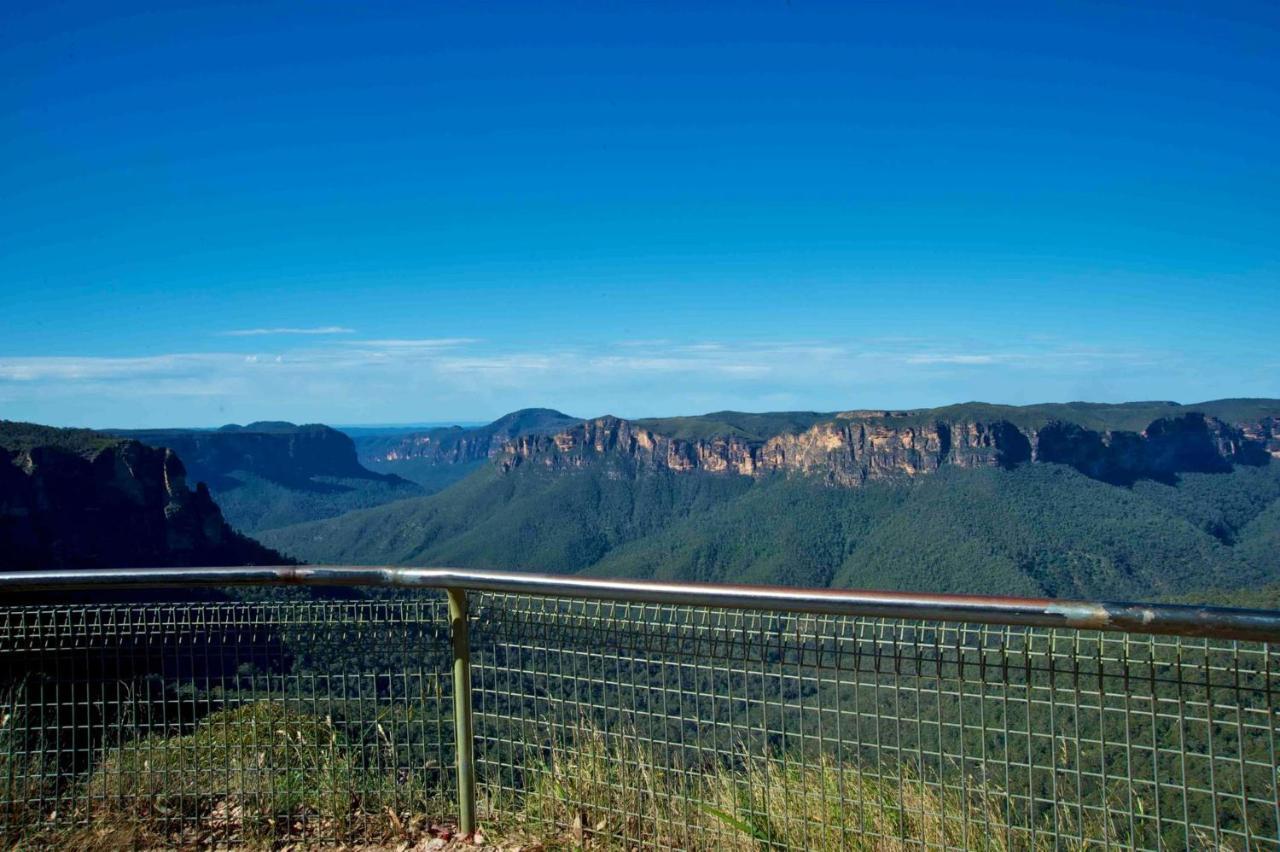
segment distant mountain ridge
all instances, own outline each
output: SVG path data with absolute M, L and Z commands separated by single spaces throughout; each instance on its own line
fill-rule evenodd
M 234 531 L 226 522 L 206 487 L 188 488 L 186 470 L 174 450 L 151 448 L 142 443 L 85 430 L 68 430 L 0 420 L 0 566 L 7 570 L 71 568 L 277 564 L 288 561 L 276 552 Z
M 217 429 L 175 429 L 111 430 L 109 434 L 133 439 L 154 447 L 170 447 L 185 461 L 191 479 L 207 483 L 229 521 L 246 533 L 321 518 L 422 494 L 422 489 L 400 476 L 368 470 L 358 462 L 354 442 L 348 435 L 322 424 L 297 425 L 282 421 L 261 421 L 244 425 L 230 424 Z
M 970 468 L 1045 462 L 1069 465 L 1091 477 L 1114 483 L 1128 483 L 1140 478 L 1167 478 L 1183 472 L 1227 471 L 1235 464 L 1261 464 L 1280 455 L 1280 400 L 1223 400 L 1186 407 L 1173 403 L 1141 403 L 1115 406 L 1079 404 L 1016 407 L 972 404 L 913 411 L 848 411 L 824 419 L 819 415 L 778 415 L 770 430 L 755 422 L 753 432 L 736 427 L 724 413 L 708 416 L 709 422 L 732 427 L 716 433 L 696 418 L 630 421 L 608 416 L 585 421 L 558 433 L 525 435 L 505 443 L 494 456 L 504 472 L 529 464 L 557 469 L 584 466 L 594 457 L 612 453 L 630 460 L 636 470 L 659 469 L 759 476 L 779 472 L 815 476 L 843 487 L 928 474 L 947 466 Z M 1139 429 L 1132 428 L 1152 414 L 1158 415 Z M 809 419 L 807 429 L 787 431 Z M 652 427 L 676 427 L 667 435 Z
M 360 459 L 373 462 L 392 462 L 423 459 L 439 464 L 456 464 L 487 459 L 499 452 L 508 441 L 527 434 L 550 434 L 578 424 L 582 420 L 552 409 L 532 408 L 512 412 L 488 424 L 477 427 L 450 426 L 398 435 L 363 437 L 358 444 Z
M 152 446 L 162 446 L 174 449 L 184 460 L 192 477 L 218 488 L 221 478 L 232 471 L 252 473 L 280 482 L 305 481 L 317 476 L 324 476 L 394 482 L 396 477 L 367 470 L 358 463 L 353 440 L 344 433 L 323 424 L 295 424 L 283 421 L 259 421 L 244 425 L 228 424 L 216 429 L 173 429 L 109 430 L 108 434 L 134 439 Z
M 510 441 L 529 435 L 547 435 L 572 427 L 582 420 L 552 409 L 533 408 L 514 411 L 488 424 L 472 427 L 451 426 L 391 435 L 382 434 L 356 435 L 355 440 L 361 462 L 374 470 L 396 474 L 412 480 L 428 492 L 438 491 L 464 478 L 503 450 Z
M 1219 591 L 1234 594 L 1280 579 L 1280 400 L 1223 400 L 1190 406 L 1162 402 L 1115 405 L 1081 403 L 1015 407 L 976 403 L 909 411 L 788 412 L 773 414 L 719 412 L 701 417 L 649 419 L 593 418 L 549 434 L 526 434 L 504 442 L 493 458 L 441 493 L 263 533 L 262 540 L 296 557 L 321 562 L 434 565 L 586 573 L 598 575 L 950 592 L 1145 599 Z

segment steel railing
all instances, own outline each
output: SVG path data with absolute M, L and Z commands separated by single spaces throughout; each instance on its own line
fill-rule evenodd
M 298 840 L 341 842 L 420 838 L 455 820 L 462 834 L 476 829 L 600 848 L 1249 848 L 1279 849 L 1280 613 L 1212 608 L 645 582 L 455 570 L 309 567 L 0 573 L 0 832 L 13 844 L 130 843 L 160 845 Z

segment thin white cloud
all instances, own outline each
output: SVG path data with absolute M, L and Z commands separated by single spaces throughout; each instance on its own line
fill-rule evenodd
M 1098 373 L 1114 374 L 1118 364 L 1140 372 L 1145 365 L 1170 362 L 1168 354 L 1026 341 L 948 341 L 890 342 L 882 340 L 654 341 L 644 347 L 630 341 L 609 344 L 559 343 L 515 346 L 459 337 L 443 338 L 331 339 L 245 351 L 161 354 L 133 357 L 0 356 L 0 397 L 7 414 L 73 400 L 96 411 L 127 412 L 131 399 L 150 399 L 154 410 L 169 396 L 185 418 L 217 418 L 234 410 L 309 412 L 312 419 L 358 416 L 353 411 L 413 411 L 421 405 L 494 410 L 546 403 L 576 411 L 628 408 L 632 415 L 675 409 L 787 406 L 844 408 L 939 402 L 932 382 L 966 389 L 958 395 L 979 398 L 1024 379 L 1010 378 L 1014 372 L 1033 373 L 1037 387 L 1067 388 L 1043 393 L 1073 394 L 1076 386 Z
M 221 354 L 165 354 L 154 356 L 113 358 L 109 357 L 35 356 L 30 357 L 0 358 L 0 380 L 16 382 L 59 381 L 88 381 L 168 375 L 190 374 L 214 369 L 241 357 Z
M 221 332 L 221 336 L 240 337 L 278 335 L 339 335 L 356 333 L 354 329 L 341 326 L 321 326 L 319 327 L 266 327 L 232 330 Z
M 1004 359 L 1000 356 L 985 354 L 921 354 L 907 357 L 906 362 L 910 364 L 924 365 L 933 364 L 978 365 L 985 365 L 994 364 Z
M 403 350 L 426 349 L 443 349 L 464 346 L 483 342 L 478 339 L 472 338 L 422 338 L 420 339 L 367 339 L 347 341 L 341 341 L 345 344 L 353 346 L 361 346 L 376 349 Z

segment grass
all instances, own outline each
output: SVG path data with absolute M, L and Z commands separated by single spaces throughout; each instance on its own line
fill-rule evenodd
M 906 766 L 868 768 L 826 756 L 734 756 L 730 761 L 684 768 L 661 759 L 653 743 L 629 730 L 608 732 L 586 721 L 560 730 L 548 748 L 530 747 L 512 769 L 521 780 L 515 787 L 482 787 L 485 835 L 505 848 L 516 842 L 553 849 L 614 850 L 653 848 L 739 852 L 784 849 L 900 850 L 920 847 L 989 850 L 1079 848 L 1089 844 L 1128 847 L 1123 828 L 1109 816 L 1064 805 L 1038 821 L 1034 835 L 1023 817 L 1009 815 L 1007 797 L 972 780 L 926 778 Z M 278 702 L 258 701 L 211 714 L 187 733 L 149 736 L 106 751 L 87 777 L 63 791 L 60 803 L 22 784 L 54 776 L 13 764 L 11 712 L 0 717 L 0 783 L 7 786 L 1 819 L 15 848 L 101 849 L 202 847 L 301 848 L 347 843 L 369 849 L 401 847 L 441 836 L 431 816 L 453 813 L 452 791 L 414 788 L 392 770 L 369 765 L 360 748 L 329 720 L 293 710 Z M 1211 838 L 1195 836 L 1183 844 L 1200 849 L 1217 848 Z
M 212 714 L 192 734 L 174 737 L 151 736 L 115 750 L 88 779 L 86 796 L 96 802 L 99 814 L 161 823 L 206 821 L 231 830 L 242 829 L 246 837 L 264 837 L 318 816 L 328 820 L 339 833 L 346 829 L 361 776 L 337 731 L 327 722 L 272 703 L 260 702 Z
M 883 852 L 922 848 L 959 848 L 989 851 L 1133 847 L 1125 826 L 1126 790 L 1118 787 L 1105 798 L 1113 807 L 1080 807 L 1068 800 L 1031 820 L 1011 809 L 1008 796 L 969 777 L 926 778 L 906 765 L 871 767 L 843 764 L 832 756 L 736 756 L 731 765 L 676 769 L 656 758 L 654 746 L 633 732 L 609 733 L 586 722 L 569 727 L 539 756 L 512 767 L 523 775 L 523 790 L 490 789 L 486 829 L 496 836 L 536 837 L 549 848 L 590 850 L 679 849 L 693 852 L 838 849 Z M 1228 850 L 1235 848 L 1198 831 L 1190 837 L 1156 837 L 1145 831 L 1136 840 L 1136 846 Z
M 588 723 L 570 731 L 541 758 L 525 763 L 526 791 L 496 793 L 490 804 L 498 834 L 514 829 L 539 835 L 566 848 L 629 850 L 638 846 L 694 850 L 824 849 L 829 848 L 894 850 L 923 845 L 1005 850 L 1000 803 L 994 794 L 976 790 L 967 794 L 922 783 L 909 772 L 878 778 L 824 757 L 802 762 L 779 759 L 739 759 L 737 767 L 721 767 L 705 771 L 684 771 L 663 766 L 647 743 L 632 735 L 610 736 Z
M 361 765 L 360 753 L 330 721 L 290 709 L 278 702 L 260 701 L 213 713 L 187 734 L 148 736 L 109 751 L 69 798 L 77 811 L 58 815 L 56 831 L 48 831 L 49 815 L 15 814 L 29 830 L 21 845 L 67 848 L 165 848 L 216 845 L 266 849 L 283 843 L 404 840 L 427 829 L 426 816 L 452 810 L 396 771 Z M 10 791 L 5 800 L 21 800 L 21 791 Z

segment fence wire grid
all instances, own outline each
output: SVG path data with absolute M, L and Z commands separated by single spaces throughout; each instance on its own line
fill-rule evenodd
M 292 836 L 324 843 L 387 837 L 418 817 L 449 812 L 454 754 L 448 620 L 443 601 L 434 597 L 410 601 L 233 603 L 0 607 L 0 835 L 11 844 L 95 844 L 131 834 L 160 845 L 264 842 Z
M 1280 849 L 1277 741 L 1280 737 L 1279 647 L 1262 643 L 1010 626 L 981 625 L 470 592 L 468 615 L 477 795 L 485 831 L 592 849 L 1037 849 L 1041 848 Z M 70 837 L 122 830 L 167 842 L 392 842 L 456 817 L 450 622 L 442 595 L 410 593 L 382 599 L 0 607 L 0 831 L 10 844 L 55 845 Z

